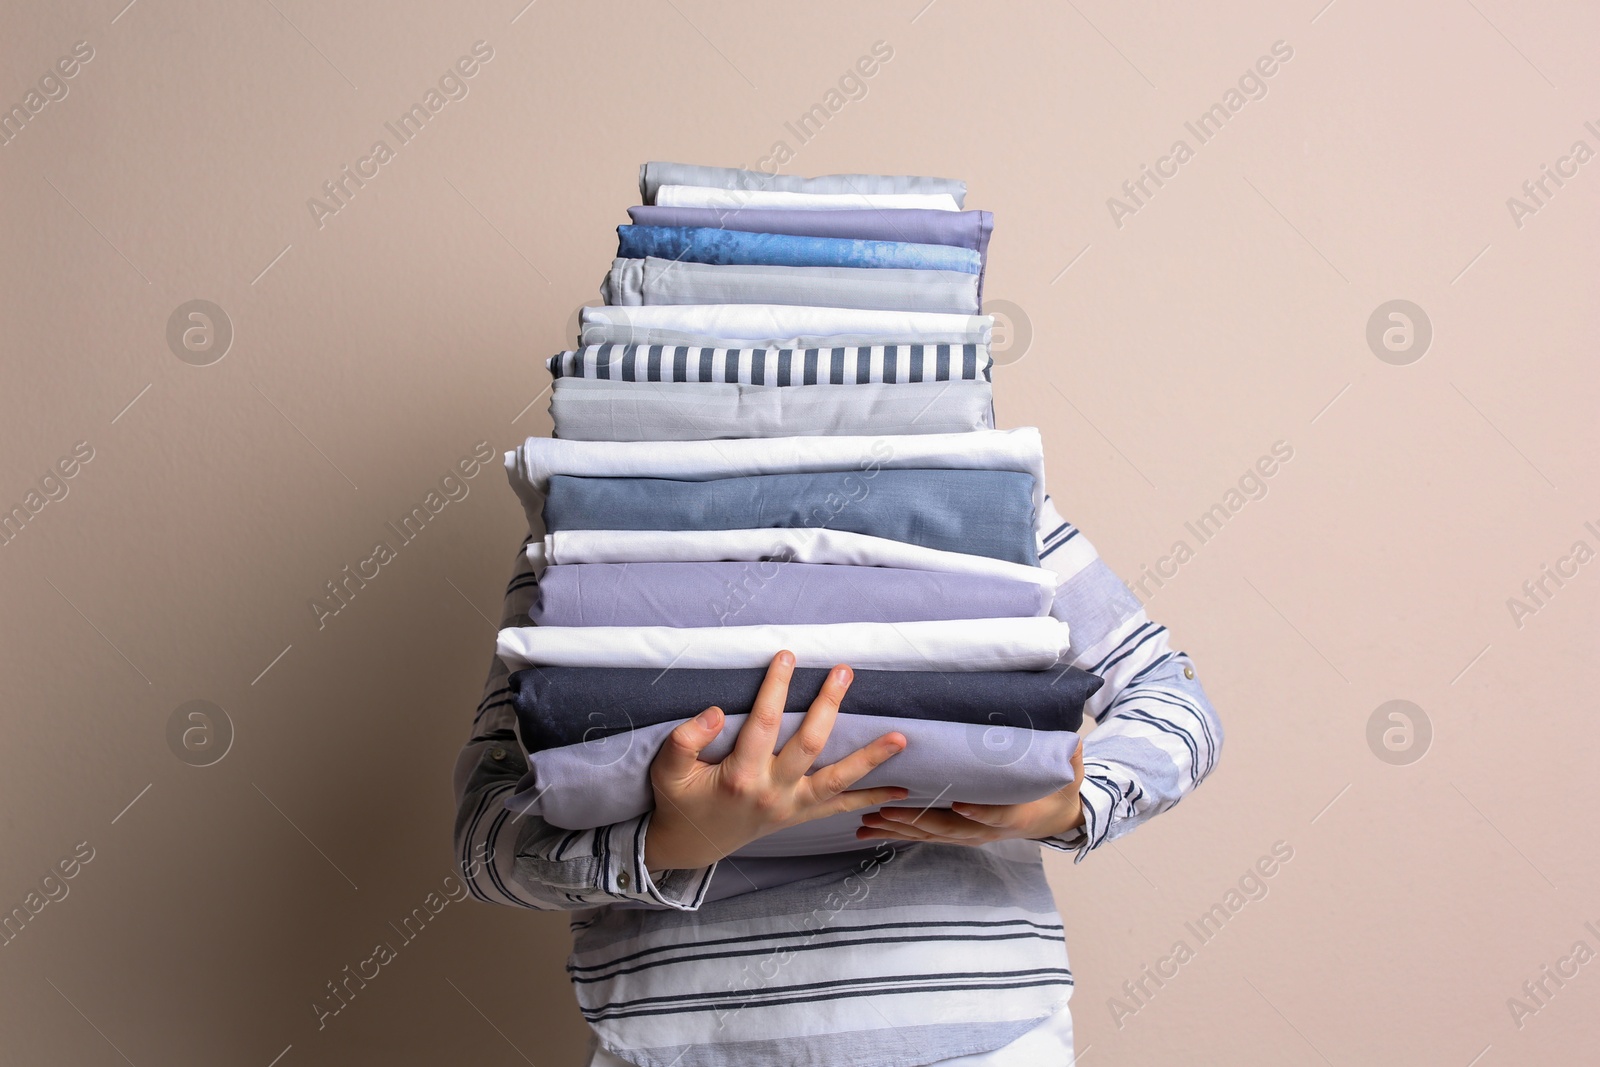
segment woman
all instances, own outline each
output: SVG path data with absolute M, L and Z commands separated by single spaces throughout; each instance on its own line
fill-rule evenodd
M 1042 868 L 1039 844 L 1074 852 L 1076 860 L 1178 802 L 1215 767 L 1223 733 L 1192 666 L 1075 528 L 1061 519 L 1047 497 L 1038 524 L 1041 563 L 1063 576 L 1052 613 L 1071 627 L 1069 662 L 1106 680 L 1084 710 L 1096 720 L 1074 759 L 1074 783 L 1029 805 L 920 811 L 890 808 L 863 818 L 863 851 L 816 861 L 814 873 L 784 862 L 723 859 L 735 848 L 778 827 L 893 800 L 883 791 L 851 792 L 850 784 L 905 745 L 903 736 L 889 734 L 830 767 L 811 768 L 804 752 L 820 747 L 848 685 L 848 670 L 829 680 L 807 720 L 805 746 L 790 744 L 774 756 L 762 709 L 781 704 L 791 664 L 778 656 L 733 757 L 717 768 L 694 757 L 722 726 L 718 710 L 679 727 L 652 766 L 656 811 L 596 830 L 566 831 L 505 809 L 503 802 L 526 769 L 516 743 L 506 668 L 494 660 L 470 738 L 457 761 L 457 853 L 474 894 L 486 901 L 531 908 L 572 910 L 575 950 L 568 968 L 597 1045 L 590 1067 L 748 1067 L 761 1064 L 850 1064 L 854 1067 L 1029 1065 L 1072 1063 L 1071 987 L 1061 922 Z M 536 582 L 521 552 L 504 604 L 502 625 L 524 625 Z

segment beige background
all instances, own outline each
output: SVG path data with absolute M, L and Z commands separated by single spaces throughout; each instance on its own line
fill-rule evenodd
M 1600 524 L 1594 453 L 1597 162 L 1590 162 L 1519 228 L 1505 202 L 1580 139 L 1600 150 L 1595 8 L 1500 1 L 1179 4 L 816 4 L 784 10 L 690 0 L 605 5 L 515 0 L 392 2 L 73 0 L 10 5 L 0 39 L 6 108 L 81 39 L 95 56 L 1 152 L 4 508 L 82 440 L 95 456 L 0 554 L 5 619 L 1 907 L 14 908 L 80 840 L 95 857 L 0 954 L 4 1061 L 49 1064 L 577 1063 L 585 1040 L 563 976 L 564 917 L 452 904 L 320 1033 L 309 1004 L 451 872 L 449 771 L 477 698 L 521 515 L 498 470 L 488 471 L 322 630 L 307 604 L 481 439 L 499 450 L 548 429 L 541 364 L 595 292 L 643 158 L 754 165 L 781 139 L 796 151 L 786 173 L 909 172 L 966 177 L 972 205 L 996 213 L 988 295 L 1022 309 L 1033 338 L 996 377 L 1001 423 L 1043 427 L 1055 497 L 1122 575 L 1135 580 L 1280 439 L 1295 456 L 1149 603 L 1196 660 L 1229 734 L 1219 773 L 1183 806 L 1079 866 L 1047 860 L 1069 931 L 1080 1053 L 1102 1064 L 1571 1064 L 1594 1061 L 1600 1025 L 1600 962 L 1589 962 L 1518 1028 L 1506 1001 L 1600 927 L 1593 804 L 1598 563 L 1589 562 L 1518 628 L 1506 600 Z M 495 50 L 469 87 L 319 230 L 305 204 L 480 38 Z M 1119 229 L 1105 204 L 1280 39 L 1295 51 L 1254 100 Z M 1108 1001 L 1158 959 L 1279 840 L 1295 853 L 1253 901 L 1120 1028 Z M 222 306 L 236 333 L 225 359 L 196 368 L 168 350 L 167 317 L 197 297 Z M 168 749 L 168 717 L 195 698 L 222 706 L 237 735 L 220 763 L 195 769 Z M 1364 340 L 1368 316 L 1397 297 L 1424 308 L 1434 339 L 1419 362 L 1382 363 Z M 1392 766 L 1368 748 L 1368 717 L 1393 698 L 1415 702 L 1433 728 L 1424 759 Z M 880 39 L 894 56 L 809 144 L 785 129 Z

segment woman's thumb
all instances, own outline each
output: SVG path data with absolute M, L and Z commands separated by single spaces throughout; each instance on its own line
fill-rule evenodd
M 689 772 L 698 760 L 699 753 L 717 737 L 724 723 L 724 714 L 720 708 L 712 706 L 694 717 L 679 724 L 670 734 L 658 757 L 661 770 L 672 775 L 680 775 Z

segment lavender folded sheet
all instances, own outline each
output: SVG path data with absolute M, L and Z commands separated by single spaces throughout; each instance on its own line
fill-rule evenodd
M 970 249 L 948 245 L 752 233 L 712 228 L 683 228 L 619 225 L 617 258 L 658 258 L 710 264 L 739 264 L 808 267 L 902 268 L 947 270 L 977 275 L 981 265 L 979 254 Z
M 752 708 L 766 669 L 675 669 L 664 672 L 653 668 L 541 667 L 512 672 L 508 680 L 522 744 L 529 753 L 602 739 L 632 730 L 686 719 L 715 704 L 731 715 Z M 1081 726 L 1084 703 L 1102 686 L 1102 678 L 1069 666 L 1042 671 L 989 671 L 969 672 L 857 670 L 841 706 L 841 715 L 939 720 L 988 727 L 1048 732 L 1075 731 Z M 804 712 L 820 691 L 827 669 L 798 667 L 793 673 L 784 712 Z
M 664 626 L 697 627 L 794 623 L 884 622 L 1040 616 L 1049 613 L 1052 592 L 1036 584 L 987 576 L 895 568 L 766 561 L 566 564 L 545 568 L 528 613 L 532 624 L 542 626 Z
M 645 205 L 627 209 L 634 224 L 642 226 L 708 228 L 798 236 L 859 239 L 947 245 L 971 249 L 980 255 L 979 295 L 981 300 L 983 275 L 993 223 L 992 213 L 985 211 L 954 212 L 920 209 L 794 211 L 751 208 L 736 209 L 664 207 Z
M 917 807 L 948 807 L 951 803 L 1022 804 L 1051 794 L 1073 781 L 1072 756 L 1078 745 L 1075 732 L 1043 731 L 936 720 L 840 715 L 814 766 L 827 766 L 888 732 L 901 732 L 908 746 L 860 779 L 854 787 L 899 786 L 910 794 L 896 804 Z M 666 722 L 621 734 L 530 754 L 529 771 L 506 802 L 508 808 L 538 816 L 555 827 L 585 829 L 616 823 L 645 814 L 654 806 L 649 767 L 677 722 Z M 855 838 L 860 813 L 843 813 L 784 829 L 744 845 L 734 856 L 790 856 L 827 854 L 872 846 Z M 716 763 L 727 756 L 748 715 L 728 715 L 720 735 L 700 754 L 703 760 Z M 784 713 L 775 745 L 784 745 L 803 722 L 803 713 Z

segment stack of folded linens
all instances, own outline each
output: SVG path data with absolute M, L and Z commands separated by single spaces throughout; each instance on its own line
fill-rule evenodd
M 506 803 L 562 828 L 587 829 L 642 815 L 653 806 L 648 768 L 670 730 L 714 703 L 728 712 L 724 732 L 701 757 L 714 762 L 728 754 L 774 653 L 788 648 L 797 659 L 778 744 L 794 732 L 832 665 L 846 662 L 856 673 L 818 768 L 892 730 L 906 735 L 907 747 L 856 785 L 905 787 L 907 806 L 1027 802 L 1068 784 L 1084 704 L 1101 680 L 1063 663 L 1070 634 L 1051 614 L 1057 575 L 1039 565 L 1036 517 L 1045 492 L 1039 431 L 993 428 L 989 317 L 979 314 L 991 215 L 963 209 L 965 183 L 929 177 L 842 175 L 805 179 L 720 168 L 649 162 L 601 292 L 607 305 L 583 309 L 577 348 L 551 356 L 553 438 L 531 438 L 505 457 L 532 534 L 527 551 L 537 582 L 527 626 L 502 629 L 497 650 L 507 665 L 529 773 Z M 745 846 L 740 857 L 817 856 L 873 847 L 855 836 L 858 812 L 793 827 Z

